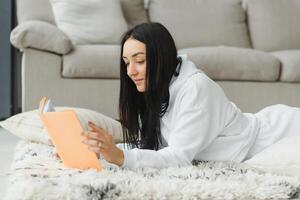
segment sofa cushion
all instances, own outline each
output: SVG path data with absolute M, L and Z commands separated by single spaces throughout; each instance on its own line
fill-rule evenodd
M 280 67 L 280 63 L 278 59 L 267 53 L 261 51 L 243 48 L 229 47 L 220 46 L 218 47 L 203 47 L 183 49 L 179 50 L 179 54 L 187 54 L 190 59 L 210 77 L 216 80 L 234 80 L 257 81 L 276 81 L 279 77 Z
M 144 6 L 144 0 L 121 0 L 121 4 L 124 16 L 127 22 L 129 27 L 131 27 L 138 24 L 149 21 L 148 16 L 146 10 Z
M 250 34 L 253 45 L 254 48 L 266 51 L 275 51 L 289 49 L 300 49 L 300 27 L 299 23 L 300 15 L 300 0 L 247 0 L 248 17 Z
M 245 21 L 245 13 L 242 7 L 240 0 L 225 0 L 227 1 L 214 0 L 150 0 L 149 5 L 149 13 L 150 21 L 154 21 L 159 22 L 166 26 L 173 36 L 178 48 L 194 47 L 201 46 L 212 46 L 223 45 L 241 47 L 250 47 L 250 42 L 247 27 Z
M 64 77 L 73 78 L 77 77 L 78 78 L 119 78 L 120 53 L 120 45 L 78 45 L 80 46 L 75 46 L 73 51 L 69 54 L 63 56 L 63 67 L 62 74 Z
M 18 22 L 19 24 L 25 21 L 32 20 L 37 20 L 44 21 L 48 22 L 52 24 L 55 24 L 54 18 L 51 6 L 49 0 L 17 0 L 16 5 L 17 14 Z
M 60 30 L 54 25 L 46 22 L 40 21 L 25 21 L 17 26 L 11 33 L 10 38 L 11 43 L 16 47 L 20 49 L 24 49 L 29 47 L 37 49 L 44 50 L 60 54 L 65 54 L 69 52 L 72 48 L 72 44 L 69 38 Z
M 122 12 L 121 5 L 119 0 L 112 0 L 108 1 L 104 0 L 87 0 L 83 1 L 65 0 L 50 0 L 55 18 L 55 21 L 58 27 L 67 34 L 74 44 L 116 44 L 120 43 L 121 37 L 123 33 L 127 30 L 127 24 L 125 20 Z
M 280 79 L 281 81 L 292 82 L 300 82 L 300 50 L 285 50 L 287 51 L 282 51 L 272 52 L 271 54 L 278 58 L 281 62 L 281 72 Z
M 55 25 L 55 21 L 52 9 L 49 0 L 17 0 L 17 12 L 18 22 L 21 23 L 25 21 L 32 20 L 39 20 L 48 22 Z M 144 7 L 144 1 L 142 0 L 121 0 L 121 4 L 124 16 L 129 26 L 132 26 L 140 23 L 149 21 L 147 13 L 145 8 Z

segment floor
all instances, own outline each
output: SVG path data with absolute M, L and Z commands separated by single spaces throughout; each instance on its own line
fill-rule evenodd
M 4 194 L 6 189 L 7 175 L 10 169 L 11 163 L 13 159 L 13 155 L 14 149 L 19 139 L 17 137 L 6 131 L 2 128 L 0 126 L 0 197 L 3 197 Z

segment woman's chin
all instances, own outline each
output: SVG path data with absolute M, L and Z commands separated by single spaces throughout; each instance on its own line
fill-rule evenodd
M 137 88 L 138 92 L 144 92 L 145 91 L 144 87 L 139 86 L 135 87 Z

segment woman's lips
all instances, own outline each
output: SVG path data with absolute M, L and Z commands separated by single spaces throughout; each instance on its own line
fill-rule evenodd
M 134 79 L 135 84 L 140 84 L 143 80 L 144 79 Z

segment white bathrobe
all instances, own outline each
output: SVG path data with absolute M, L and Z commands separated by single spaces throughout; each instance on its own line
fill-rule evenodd
M 161 119 L 161 125 L 162 145 L 158 151 L 152 150 L 145 150 L 136 148 L 132 149 L 127 149 L 122 145 L 117 145 L 123 149 L 124 155 L 124 162 L 122 166 L 127 168 L 134 169 L 141 167 L 149 167 L 162 168 L 172 166 L 190 165 L 192 160 L 216 160 L 220 161 L 224 160 L 241 162 L 257 153 L 267 146 L 281 138 L 282 133 L 278 132 L 276 137 L 270 140 L 258 135 L 263 135 L 261 128 L 264 114 L 257 116 L 257 114 L 243 113 L 235 104 L 228 100 L 221 87 L 207 76 L 200 70 L 192 62 L 187 59 L 186 55 L 182 55 L 182 63 L 179 75 L 178 77 L 173 76 L 169 89 L 170 94 L 169 105 L 167 111 Z M 268 137 L 273 130 L 269 127 Z M 262 138 L 262 141 L 257 141 L 257 138 Z

